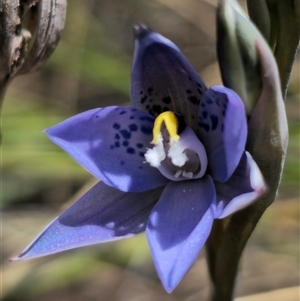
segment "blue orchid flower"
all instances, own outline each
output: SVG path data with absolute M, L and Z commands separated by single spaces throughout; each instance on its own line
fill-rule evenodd
M 145 231 L 158 274 L 166 290 L 171 292 L 188 271 L 202 248 L 210 233 L 214 219 L 224 218 L 252 203 L 265 192 L 266 186 L 259 169 L 249 153 L 245 152 L 245 146 L 247 135 L 247 123 L 243 102 L 235 92 L 224 87 L 216 86 L 207 89 L 199 76 L 178 48 L 169 40 L 140 24 L 135 27 L 135 51 L 132 73 L 131 106 L 112 106 L 90 110 L 77 115 L 47 130 L 49 138 L 67 152 L 78 162 L 96 177 L 101 180 L 75 203 L 45 228 L 42 232 L 15 260 L 32 258 L 83 246 L 126 238 Z

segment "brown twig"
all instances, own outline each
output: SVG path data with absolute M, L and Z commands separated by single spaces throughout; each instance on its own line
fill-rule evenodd
M 2 103 L 8 85 L 15 76 L 38 70 L 47 60 L 54 50 L 60 38 L 61 32 L 64 26 L 66 11 L 66 0 L 1 0 L 0 3 L 0 67 L 0 102 Z M 25 19 L 27 22 L 25 25 Z

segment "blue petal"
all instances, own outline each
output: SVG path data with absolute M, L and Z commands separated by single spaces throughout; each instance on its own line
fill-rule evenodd
M 201 102 L 199 109 L 199 116 L 200 138 L 206 149 L 208 160 L 208 171 L 214 180 L 222 182 L 226 181 L 233 173 L 237 166 L 245 149 L 245 145 L 247 136 L 247 122 L 243 103 L 237 94 L 231 90 L 227 88 L 219 86 L 215 86 L 207 90 Z
M 226 217 L 231 214 L 248 206 L 257 200 L 261 196 L 265 193 L 267 188 L 262 175 L 258 167 L 248 152 L 244 153 L 240 162 L 237 168 L 231 177 L 225 183 L 215 182 L 215 185 L 217 193 L 217 206 L 215 216 L 215 218 L 222 218 Z
M 155 266 L 162 282 L 166 290 L 170 292 L 174 289 L 190 268 L 204 244 L 211 230 L 214 216 L 211 208 L 215 201 L 216 196 L 214 185 L 210 177 L 207 176 L 201 179 L 177 182 L 172 182 L 167 185 L 160 199 L 151 213 L 146 230 L 147 236 Z
M 155 117 L 162 112 L 167 111 L 171 111 L 179 113 L 185 118 L 186 123 L 195 130 L 197 130 L 197 114 L 199 102 L 206 89 L 203 82 L 189 62 L 176 45 L 159 34 L 150 30 L 144 25 L 140 24 L 135 27 L 135 49 L 133 66 L 132 71 L 131 98 L 131 104 L 136 107 L 147 111 Z
M 145 159 L 144 154 L 152 138 L 153 116 L 135 108 L 110 106 L 110 107 L 94 109 L 77 115 L 45 131 L 51 140 L 58 145 L 68 153 L 78 162 L 96 177 L 102 180 L 107 184 L 123 191 L 143 191 L 167 184 L 167 181 L 159 172 L 159 171 L 148 164 L 144 164 Z
M 152 208 L 162 192 L 163 188 L 157 188 L 150 191 L 138 193 L 125 193 L 99 182 L 68 209 L 43 230 L 39 236 L 17 257 L 11 260 L 25 259 L 42 256 L 84 246 L 130 237 L 145 230 L 147 220 Z

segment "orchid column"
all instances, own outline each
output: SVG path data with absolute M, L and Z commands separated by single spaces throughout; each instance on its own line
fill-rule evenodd
M 264 211 L 275 199 L 280 181 L 288 143 L 288 132 L 286 115 L 283 96 L 288 86 L 289 76 L 299 41 L 299 25 L 300 5 L 299 1 L 264 0 L 248 1 L 249 12 L 257 27 L 251 22 L 235 0 L 221 0 L 218 5 L 217 16 L 217 52 L 224 85 L 236 91 L 244 101 L 247 110 L 249 131 L 246 147 L 260 167 L 269 188 L 268 193 L 257 202 L 246 209 L 233 215 L 223 231 L 223 225 L 215 224 L 210 238 L 207 245 L 208 249 L 210 274 L 214 285 L 212 300 L 217 301 L 229 301 L 233 299 L 233 293 L 238 263 L 244 247 L 247 241 Z

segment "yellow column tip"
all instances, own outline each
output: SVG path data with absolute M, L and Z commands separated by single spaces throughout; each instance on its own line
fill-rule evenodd
M 153 130 L 153 140 L 150 142 L 153 144 L 157 144 L 159 141 L 159 135 L 161 132 L 161 127 L 164 121 L 164 123 L 168 132 L 170 136 L 175 142 L 179 140 L 179 135 L 177 134 L 178 128 L 178 120 L 176 116 L 173 112 L 169 111 L 160 114 L 155 120 Z

